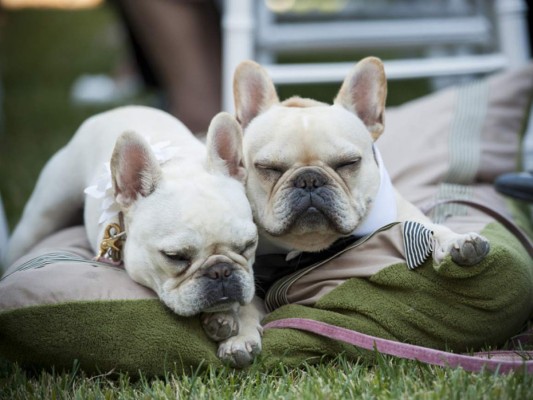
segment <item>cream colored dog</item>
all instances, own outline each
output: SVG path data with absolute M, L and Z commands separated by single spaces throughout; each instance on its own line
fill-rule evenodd
M 251 305 L 254 294 L 254 283 L 252 267 L 257 241 L 257 231 L 243 185 L 245 174 L 242 164 L 242 130 L 232 115 L 221 113 L 212 120 L 207 137 L 207 148 L 190 133 L 181 122 L 164 112 L 144 107 L 124 107 L 92 117 L 83 124 L 69 143 L 47 163 L 10 241 L 8 257 L 10 263 L 22 256 L 41 239 L 70 223 L 84 207 L 86 232 L 95 251 L 103 257 L 119 255 L 131 279 L 154 290 L 165 304 L 179 315 L 190 316 L 203 313 L 202 321 L 207 334 L 220 344 L 218 353 L 221 358 L 239 366 L 246 366 L 261 349 L 261 330 L 257 306 Z M 102 241 L 111 226 L 111 242 Z M 119 239 L 126 238 L 121 256 Z M 102 249 L 101 244 L 110 243 Z
M 258 64 L 248 61 L 241 63 L 236 70 L 234 85 L 237 118 L 244 129 L 244 158 L 247 171 L 246 190 L 260 234 L 259 253 L 301 251 L 316 252 L 327 248 L 338 239 L 350 235 L 363 236 L 391 222 L 413 220 L 423 223 L 433 234 L 433 257 L 438 264 L 450 253 L 456 263 L 463 265 L 476 264 L 489 252 L 489 242 L 476 233 L 458 234 L 444 226 L 434 224 L 413 205 L 407 201 L 393 188 L 374 143 L 382 133 L 387 87 L 382 62 L 376 58 L 366 58 L 358 63 L 345 79 L 332 106 L 312 100 L 294 97 L 280 103 L 274 85 L 264 69 Z

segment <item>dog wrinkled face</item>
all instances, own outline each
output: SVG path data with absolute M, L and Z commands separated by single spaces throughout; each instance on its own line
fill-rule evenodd
M 236 182 L 222 182 L 215 177 L 205 175 L 206 185 L 184 181 L 177 188 L 163 183 L 151 196 L 139 200 L 127 215 L 128 236 L 125 247 L 125 264 L 131 277 L 156 291 L 162 301 L 177 314 L 187 316 L 206 311 L 210 312 L 230 309 L 235 303 L 246 304 L 252 300 L 254 287 L 252 267 L 257 240 L 257 232 L 241 186 Z M 223 184 L 227 185 L 223 195 L 209 190 L 211 186 Z M 165 210 L 165 219 L 159 218 L 161 210 Z M 179 190 L 180 196 L 175 196 L 174 190 Z
M 319 251 L 328 247 L 336 240 L 353 232 L 367 215 L 380 186 L 380 175 L 372 144 L 383 131 L 383 115 L 386 93 L 386 83 L 382 64 L 378 59 L 369 58 L 359 62 L 345 80 L 333 105 L 295 97 L 280 103 L 273 85 L 265 70 L 254 62 L 244 62 L 237 68 L 234 84 L 237 117 L 245 131 L 243 144 L 245 163 L 248 172 L 246 187 L 256 221 L 263 235 L 286 250 Z
M 124 263 L 128 273 L 132 279 L 154 290 L 165 304 L 179 315 L 189 316 L 204 312 L 212 312 L 233 309 L 236 304 L 246 304 L 252 301 L 255 289 L 252 268 L 257 241 L 257 231 L 243 185 L 245 173 L 242 163 L 242 131 L 236 120 L 228 114 L 222 112 L 213 119 L 208 132 L 205 160 L 184 155 L 159 165 L 150 147 L 142 137 L 132 132 L 125 133 L 117 141 L 111 161 L 111 168 L 115 198 L 124 214 L 127 237 L 124 249 Z
M 283 106 L 275 106 L 251 122 L 244 139 L 245 162 L 248 169 L 247 190 L 257 223 L 274 241 L 297 250 L 318 251 L 327 247 L 340 237 L 350 234 L 365 216 L 379 186 L 379 173 L 372 149 L 372 140 L 361 121 L 340 106 L 317 106 L 310 108 L 295 108 Z M 270 135 L 275 131 L 275 139 Z

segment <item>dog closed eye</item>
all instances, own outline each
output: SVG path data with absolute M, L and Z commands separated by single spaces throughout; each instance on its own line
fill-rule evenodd
M 356 157 L 348 159 L 339 162 L 333 165 L 333 168 L 338 171 L 338 170 L 347 169 L 354 169 L 359 166 L 361 159 L 361 157 Z
M 242 246 L 238 247 L 236 247 L 236 252 L 241 255 L 246 256 L 255 249 L 257 242 L 256 238 L 248 241 Z
M 283 166 L 274 164 L 260 163 L 254 163 L 254 165 L 258 172 L 263 175 L 270 178 L 277 178 L 283 174 L 286 170 Z
M 192 257 L 187 253 L 176 252 L 172 251 L 173 252 L 169 252 L 162 250 L 159 252 L 169 261 L 175 264 L 181 264 L 181 266 L 183 266 L 188 267 L 191 263 Z

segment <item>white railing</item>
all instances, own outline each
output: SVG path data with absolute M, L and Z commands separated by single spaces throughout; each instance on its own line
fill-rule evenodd
M 224 0 L 222 27 L 223 31 L 223 75 L 222 102 L 224 110 L 232 112 L 233 108 L 232 82 L 235 68 L 243 59 L 256 59 L 265 66 L 276 84 L 301 83 L 340 82 L 354 62 L 281 64 L 275 63 L 275 54 L 282 52 L 293 52 L 338 48 L 363 49 L 371 55 L 370 49 L 389 47 L 396 49 L 403 46 L 410 52 L 414 46 L 426 47 L 425 57 L 405 59 L 386 60 L 385 66 L 388 79 L 431 78 L 472 74 L 484 74 L 508 67 L 521 65 L 527 62 L 529 58 L 526 15 L 527 7 L 524 0 L 495 0 L 489 3 L 478 2 L 474 4 L 494 5 L 492 12 L 486 12 L 487 7 L 463 8 L 470 11 L 468 15 L 462 16 L 456 13 L 438 18 L 434 16 L 426 18 L 402 18 L 386 21 L 382 19 L 350 21 L 345 20 L 322 22 L 275 23 L 272 12 L 265 11 L 263 0 Z M 461 0 L 450 0 L 450 5 L 467 5 Z M 262 15 L 258 14 L 258 7 L 262 7 Z M 426 56 L 438 54 L 437 58 Z

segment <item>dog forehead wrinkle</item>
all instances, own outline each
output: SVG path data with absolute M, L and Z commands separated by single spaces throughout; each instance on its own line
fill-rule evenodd
M 276 151 L 282 151 L 284 159 L 295 160 L 305 159 L 309 160 L 321 158 L 312 153 L 313 144 L 320 143 L 322 156 L 325 152 L 338 153 L 338 145 L 341 140 L 345 141 L 353 146 L 369 146 L 372 142 L 372 138 L 365 125 L 359 118 L 342 107 L 337 105 L 329 106 L 302 108 L 274 107 L 266 113 L 261 115 L 253 120 L 249 129 L 250 135 L 244 135 L 245 154 L 257 154 L 265 151 L 264 157 L 276 157 Z M 336 141 L 324 141 L 324 132 L 334 131 L 336 135 Z M 332 146 L 329 150 L 323 151 L 324 146 Z M 279 148 L 282 143 L 284 148 Z
M 236 180 L 220 173 L 206 173 L 181 177 L 181 179 L 167 180 L 164 187 L 161 192 L 165 191 L 167 196 L 184 209 L 183 211 L 189 210 L 201 219 L 205 212 L 212 210 L 216 211 L 220 216 L 227 214 L 241 218 L 251 218 L 250 207 L 246 197 L 243 185 Z M 190 208 L 190 204 L 195 204 L 195 207 Z M 202 212 L 197 211 L 203 208 Z
M 317 159 L 317 156 L 311 146 L 302 146 L 302 143 L 316 143 L 315 129 L 311 128 L 312 122 L 308 116 L 301 115 L 296 118 L 291 119 L 269 127 L 274 137 L 269 140 L 258 140 L 248 145 L 249 149 L 253 146 L 253 149 L 245 151 L 251 158 L 247 160 L 247 167 L 251 168 L 256 163 L 268 165 L 283 166 L 291 165 L 297 162 L 307 162 L 305 160 Z M 307 129 L 302 129 L 303 124 L 307 124 Z
M 172 254 L 179 254 L 185 257 L 192 258 L 198 255 L 199 251 L 204 244 L 201 235 L 200 235 L 192 229 L 186 227 L 182 227 L 178 230 L 166 227 L 166 231 L 159 239 L 156 244 L 157 249 Z
M 242 185 L 235 180 L 221 175 L 221 176 L 210 176 L 207 180 L 208 184 L 196 184 L 190 181 L 185 188 L 180 189 L 185 192 L 180 200 L 174 202 L 179 203 L 181 199 L 183 204 L 177 204 L 180 215 L 180 223 L 201 234 L 203 238 L 209 238 L 211 242 L 203 245 L 209 245 L 215 243 L 226 243 L 244 237 L 248 238 L 256 236 L 256 228 L 253 220 L 251 208 Z M 212 188 L 222 188 L 225 190 L 216 190 Z M 190 204 L 196 205 L 191 209 Z
M 228 226 L 252 226 L 246 229 L 255 229 L 253 222 L 250 206 L 244 192 L 244 188 L 236 181 L 230 178 L 224 178 L 222 184 L 219 179 L 213 179 L 206 185 L 188 180 L 181 183 L 172 183 L 166 182 L 151 196 L 139 200 L 136 205 L 134 223 L 148 228 L 138 230 L 151 236 L 160 237 L 166 235 L 178 235 L 181 231 L 188 235 L 198 234 L 203 237 L 223 237 Z M 214 190 L 212 185 L 219 186 L 224 183 L 225 190 Z

